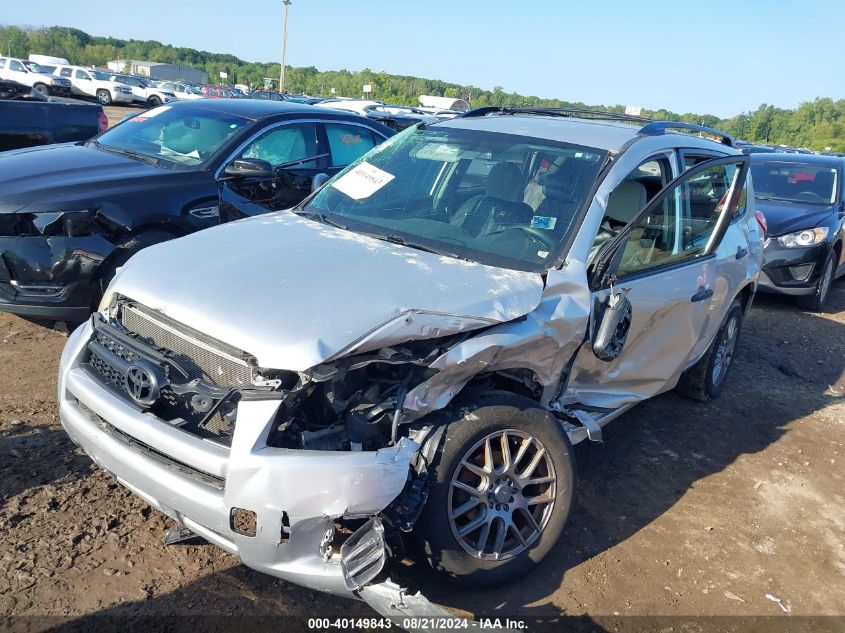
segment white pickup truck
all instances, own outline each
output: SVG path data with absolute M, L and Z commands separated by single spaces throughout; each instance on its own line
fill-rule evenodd
M 156 107 L 164 103 L 175 101 L 177 98 L 173 91 L 159 88 L 153 85 L 146 79 L 130 75 L 122 74 L 111 75 L 111 79 L 126 85 L 130 87 L 135 102 L 153 107 Z
M 54 76 L 46 69 L 34 62 L 16 58 L 0 57 L 0 79 L 12 80 L 37 90 L 46 96 L 52 95 L 67 96 L 71 93 L 71 84 L 69 80 Z
M 101 105 L 109 105 L 113 103 L 132 103 L 134 99 L 131 88 L 112 79 L 110 74 L 99 70 L 77 66 L 58 66 L 53 73 L 60 77 L 68 79 L 71 83 L 71 89 L 74 94 L 82 96 L 95 97 Z

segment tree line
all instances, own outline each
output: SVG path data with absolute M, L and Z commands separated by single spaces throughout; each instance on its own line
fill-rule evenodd
M 110 60 L 141 60 L 188 65 L 205 71 L 212 82 L 222 70 L 228 74 L 227 82 L 259 86 L 268 78 L 279 81 L 280 63 L 247 62 L 231 55 L 173 46 L 153 40 L 128 40 L 90 35 L 78 29 L 58 26 L 36 29 L 0 25 L 0 52 L 25 59 L 31 52 L 67 58 L 75 64 L 104 66 Z M 286 88 L 289 92 L 323 96 L 340 95 L 353 97 L 360 96 L 363 84 L 373 85 L 372 98 L 395 104 L 416 105 L 418 96 L 424 94 L 466 99 L 473 107 L 510 105 L 536 107 L 584 108 L 623 112 L 624 105 L 593 105 L 556 99 L 548 99 L 508 92 L 499 86 L 486 90 L 478 87 L 410 76 L 397 75 L 365 69 L 361 71 L 321 71 L 313 67 L 286 67 Z M 664 109 L 643 111 L 643 115 L 651 118 L 679 120 L 719 128 L 737 138 L 761 144 L 784 145 L 839 152 L 845 151 L 845 100 L 817 98 L 791 110 L 763 103 L 754 111 L 741 113 L 726 119 L 707 114 L 677 113 Z

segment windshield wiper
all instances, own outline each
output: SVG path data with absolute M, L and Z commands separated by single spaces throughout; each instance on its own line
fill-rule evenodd
M 403 237 L 393 234 L 381 235 L 383 234 L 372 234 L 368 233 L 366 235 L 396 244 L 439 255 L 446 256 L 458 259 L 467 259 L 448 251 L 433 248 L 414 242 L 410 242 Z
M 349 230 L 347 226 L 343 224 L 331 219 L 323 213 L 311 211 L 297 210 L 291 210 L 296 214 L 325 224 L 331 226 L 345 230 Z
M 98 141 L 94 141 L 93 144 L 99 148 L 109 152 L 130 157 L 156 167 L 161 167 L 161 161 L 154 157 L 135 151 L 112 146 L 104 145 Z

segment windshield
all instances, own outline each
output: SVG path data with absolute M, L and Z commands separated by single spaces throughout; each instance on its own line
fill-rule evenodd
M 160 161 L 163 166 L 175 166 L 200 168 L 235 135 L 253 122 L 249 119 L 226 113 L 208 111 L 193 113 L 184 109 L 175 109 L 165 105 L 141 113 L 110 129 L 98 137 L 95 141 L 105 149 L 112 148 L 146 156 Z
M 607 154 L 601 150 L 506 134 L 431 126 L 424 129 L 410 128 L 376 148 L 338 175 L 310 201 L 303 211 L 317 213 L 355 231 L 486 264 L 523 270 L 541 271 L 547 269 L 563 239 L 572 231 L 579 208 L 584 205 Z
M 30 71 L 34 73 L 50 74 L 49 71 L 40 65 L 34 62 L 23 60 L 21 60 L 24 66 Z
M 764 161 L 766 162 L 752 162 L 751 169 L 756 198 L 764 200 L 774 200 L 828 205 L 835 203 L 838 184 L 838 170 L 834 167 L 797 162 Z

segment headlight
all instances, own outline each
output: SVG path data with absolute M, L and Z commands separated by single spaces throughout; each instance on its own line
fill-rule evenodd
M 826 227 L 818 227 L 816 228 L 808 229 L 780 236 L 777 239 L 778 243 L 783 246 L 789 248 L 807 247 L 819 244 L 825 241 L 827 237 L 829 229 Z

